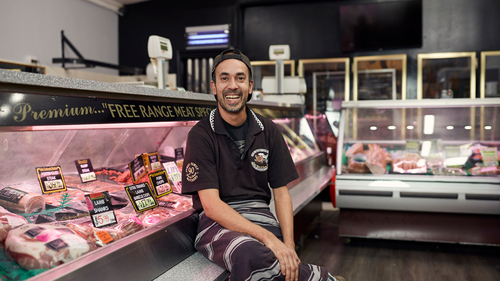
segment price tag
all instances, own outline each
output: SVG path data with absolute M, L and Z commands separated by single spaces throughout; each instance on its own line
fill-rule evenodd
M 497 149 L 496 147 L 490 147 L 486 148 L 482 148 L 481 150 L 481 154 L 483 162 L 484 167 L 494 167 L 499 166 L 499 162 L 498 158 Z
M 168 162 L 167 163 L 163 163 L 163 165 L 168 175 L 171 184 L 173 188 L 173 192 L 177 193 L 181 193 L 182 189 L 182 176 L 175 162 Z
M 76 160 L 74 161 L 79 174 L 82 182 L 83 183 L 89 182 L 97 180 L 96 175 L 92 166 L 90 159 L 83 159 L 81 160 Z
M 151 192 L 150 188 L 148 183 L 142 183 L 138 184 L 125 187 L 125 189 L 136 212 L 141 212 L 157 207 L 158 203 L 155 198 Z
M 153 186 L 153 190 L 155 194 L 156 198 L 158 198 L 168 194 L 172 192 L 172 189 L 170 185 L 166 171 L 162 169 L 161 171 L 150 174 L 149 173 L 150 182 L 151 182 Z
M 138 155 L 133 161 L 129 163 L 129 169 L 134 183 L 136 182 L 142 177 L 147 174 L 147 172 L 142 155 Z
M 420 150 L 419 151 L 420 144 L 419 140 L 408 140 L 406 141 L 405 154 L 416 154 L 418 157 Z
M 116 219 L 108 192 L 104 191 L 105 192 L 94 193 L 85 195 L 86 199 L 86 202 L 94 227 L 98 228 L 106 226 L 115 224 L 117 223 Z
M 44 194 L 62 191 L 66 191 L 67 189 L 62 172 L 61 167 L 59 166 L 51 166 L 47 167 L 37 167 L 36 169 L 37 175 L 42 191 Z
M 151 171 L 155 171 L 160 169 L 162 168 L 161 163 L 159 159 L 160 159 L 158 152 L 154 152 L 156 153 L 150 153 L 148 154 L 148 158 L 150 169 Z
M 175 158 L 176 166 L 177 164 L 179 170 L 182 170 L 184 159 L 184 154 L 182 146 L 181 148 L 176 148 L 175 151 Z

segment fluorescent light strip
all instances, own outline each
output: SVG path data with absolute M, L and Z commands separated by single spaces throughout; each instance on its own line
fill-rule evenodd
M 189 35 L 188 38 L 189 40 L 193 40 L 210 39 L 227 38 L 229 37 L 229 35 L 224 33 L 220 33 L 218 34 L 207 34 Z
M 224 44 L 228 43 L 228 39 L 212 39 L 210 40 L 190 40 L 188 41 L 188 45 L 203 45 L 220 44 Z

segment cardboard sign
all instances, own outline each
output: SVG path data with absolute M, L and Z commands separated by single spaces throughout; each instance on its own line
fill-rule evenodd
M 75 164 L 82 182 L 83 183 L 89 182 L 97 180 L 96 175 L 92 166 L 90 159 L 84 159 L 80 160 L 75 160 Z
M 168 194 L 172 192 L 172 190 L 166 171 L 162 169 L 161 171 L 155 173 L 149 174 L 150 181 L 152 184 L 152 188 L 155 194 L 156 198 L 158 198 Z
M 44 194 L 62 191 L 66 191 L 67 189 L 62 172 L 61 167 L 59 166 L 51 166 L 47 167 L 37 167 L 36 169 L 37 175 L 42 191 Z
M 158 207 L 158 203 L 155 198 L 151 192 L 150 188 L 148 183 L 141 183 L 139 184 L 133 185 L 125 187 L 125 189 L 136 212 L 142 212 L 153 208 Z
M 116 217 L 113 209 L 110 197 L 107 191 L 95 193 L 85 195 L 86 199 L 86 202 L 94 227 L 98 228 L 107 226 L 112 225 L 117 223 Z
M 129 168 L 133 182 L 135 183 L 142 177 L 147 174 L 147 172 L 142 155 L 138 155 L 133 161 L 128 164 Z

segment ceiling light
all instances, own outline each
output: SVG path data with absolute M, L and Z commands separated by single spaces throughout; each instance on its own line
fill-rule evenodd
M 446 129 L 448 130 L 452 130 L 455 128 L 452 126 L 447 126 Z
M 472 126 L 468 126 L 470 125 L 463 127 L 467 130 L 471 130 L 472 128 Z
M 413 130 L 414 128 L 415 127 L 410 125 L 406 127 L 408 130 Z
M 395 130 L 396 128 L 396 126 L 391 126 L 393 125 L 387 127 L 389 128 L 387 129 L 391 130 Z
M 490 130 L 493 128 L 490 126 L 485 126 L 484 129 L 486 130 Z
M 377 130 L 377 127 L 376 126 L 372 126 L 371 125 L 370 130 L 373 130 L 371 131 Z

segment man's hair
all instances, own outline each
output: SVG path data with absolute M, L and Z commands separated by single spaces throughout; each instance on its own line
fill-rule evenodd
M 217 66 L 223 61 L 229 59 L 236 59 L 242 61 L 247 67 L 249 71 L 249 81 L 251 81 L 253 77 L 252 72 L 251 65 L 250 61 L 247 56 L 243 54 L 240 50 L 236 49 L 229 49 L 225 50 L 214 58 L 213 65 L 211 73 L 212 81 L 216 82 L 215 81 L 215 71 Z

